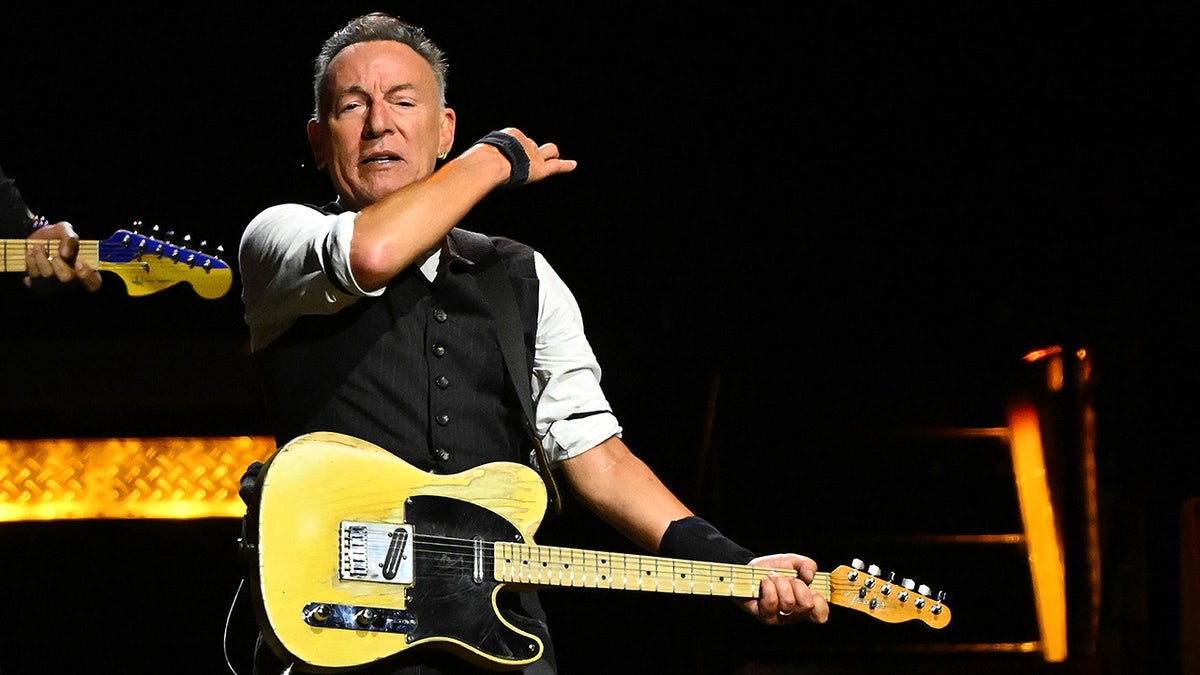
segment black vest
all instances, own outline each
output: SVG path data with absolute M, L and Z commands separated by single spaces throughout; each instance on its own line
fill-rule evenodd
M 304 315 L 281 336 L 254 355 L 279 445 L 310 431 L 336 431 L 374 443 L 423 470 L 451 474 L 495 459 L 527 462 L 531 445 L 522 423 L 522 409 L 506 373 L 492 314 L 476 280 L 476 273 L 490 264 L 502 264 L 511 282 L 521 319 L 527 361 L 517 371 L 531 373 L 539 289 L 532 248 L 509 239 L 455 229 L 450 232 L 450 256 L 443 251 L 441 267 L 431 284 L 414 265 L 395 278 L 380 297 L 364 297 L 334 315 Z

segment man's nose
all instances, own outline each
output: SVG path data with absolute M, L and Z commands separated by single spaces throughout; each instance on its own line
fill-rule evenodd
M 380 102 L 373 102 L 370 106 L 366 118 L 364 128 L 364 135 L 368 137 L 377 137 L 389 132 L 394 131 L 394 124 L 387 106 Z

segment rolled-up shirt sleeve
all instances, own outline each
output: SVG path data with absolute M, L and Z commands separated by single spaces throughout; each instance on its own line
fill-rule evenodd
M 380 295 L 383 289 L 372 292 L 365 291 L 354 280 L 350 266 L 350 246 L 356 213 L 326 214 L 302 204 L 281 204 L 264 210 L 252 220 L 244 232 L 239 247 L 239 261 L 242 280 L 246 322 L 250 329 L 252 350 L 260 349 L 278 337 L 301 315 L 336 313 L 362 297 Z
M 552 464 L 580 454 L 614 436 L 620 436 L 622 430 L 600 386 L 601 369 L 585 334 L 581 313 L 573 295 L 559 276 L 541 254 L 535 254 L 536 271 L 539 279 L 539 309 L 533 373 L 533 392 L 536 403 L 537 430 Z

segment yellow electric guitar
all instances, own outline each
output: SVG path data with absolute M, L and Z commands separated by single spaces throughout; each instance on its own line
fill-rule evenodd
M 547 504 L 544 483 L 535 471 L 518 463 L 495 462 L 453 475 L 427 474 L 371 443 L 342 434 L 320 432 L 301 436 L 280 448 L 262 470 L 261 502 L 248 527 L 258 541 L 251 578 L 258 621 L 270 646 L 284 660 L 301 662 L 306 669 L 331 672 L 372 663 L 416 647 L 439 647 L 489 669 L 515 669 L 539 659 L 544 649 L 540 639 L 506 622 L 497 609 L 496 595 L 507 588 L 564 587 L 645 591 L 736 598 L 757 598 L 762 578 L 771 573 L 795 575 L 795 571 L 536 545 L 531 538 L 542 521 Z M 860 569 L 857 564 L 818 574 L 811 586 L 835 605 L 854 609 L 889 623 L 918 620 L 935 629 L 948 625 L 951 615 L 940 594 L 935 598 L 906 580 L 897 585 Z
M 232 283 L 232 271 L 228 264 L 216 257 L 129 230 L 119 230 L 103 241 L 83 240 L 79 242 L 78 259 L 103 272 L 111 272 L 123 279 L 129 296 L 144 296 L 164 289 L 180 282 L 187 282 L 200 297 L 208 299 L 220 298 L 228 292 Z M 26 251 L 33 246 L 43 246 L 52 254 L 56 254 L 59 241 L 42 239 L 0 239 L 4 254 L 0 272 L 26 272 Z

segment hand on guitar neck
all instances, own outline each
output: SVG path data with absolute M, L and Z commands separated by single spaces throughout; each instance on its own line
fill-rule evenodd
M 79 238 L 69 222 L 62 221 L 52 224 L 45 224 L 36 228 L 30 236 L 30 240 L 41 240 L 44 244 L 27 246 L 25 252 L 25 276 L 23 280 L 26 287 L 39 293 L 48 293 L 73 287 L 78 283 L 90 292 L 98 291 L 102 284 L 102 278 L 98 269 L 94 269 L 87 261 L 78 258 Z
M 214 256 L 131 230 L 119 230 L 103 241 L 80 240 L 69 223 L 60 222 L 37 228 L 28 239 L 0 239 L 4 253 L 0 272 L 25 272 L 25 285 L 38 292 L 50 292 L 67 288 L 78 282 L 92 292 L 101 287 L 101 272 L 110 272 L 122 278 L 129 296 L 144 296 L 186 281 L 198 295 L 209 300 L 223 297 L 232 286 L 232 271 L 227 263 Z

